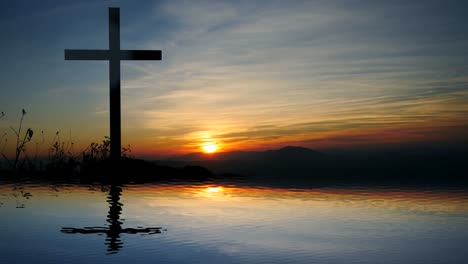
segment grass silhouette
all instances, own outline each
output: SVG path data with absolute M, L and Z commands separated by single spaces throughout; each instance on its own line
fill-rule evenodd
M 26 111 L 22 108 L 22 114 L 19 123 L 18 128 L 15 128 L 11 125 L 10 128 L 13 132 L 15 136 L 15 154 L 13 160 L 7 158 L 3 151 L 6 146 L 7 140 L 7 135 L 6 131 L 2 136 L 1 141 L 3 144 L 1 155 L 8 164 L 11 169 L 17 172 L 23 168 L 28 160 L 28 156 L 26 152 L 26 145 L 31 141 L 34 134 L 33 130 L 30 128 L 27 129 L 23 135 L 22 133 L 24 116 L 26 115 Z M 4 112 L 1 112 L 1 117 L 5 116 Z M 23 157 L 21 160 L 21 155 Z
M 61 140 L 60 132 L 57 131 L 48 149 L 47 156 L 39 157 L 40 148 L 45 142 L 43 130 L 41 132 L 42 140 L 36 143 L 36 150 L 33 158 L 29 156 L 28 150 L 34 134 L 31 128 L 24 130 L 23 120 L 27 113 L 24 108 L 17 128 L 10 126 L 15 138 L 15 149 L 13 158 L 8 158 L 4 151 L 7 143 L 7 133 L 2 134 L 0 141 L 1 146 L 0 153 L 4 160 L 0 164 L 0 177 L 4 176 L 14 178 L 61 179 L 59 180 L 78 179 L 85 181 L 112 182 L 146 182 L 160 180 L 182 179 L 191 180 L 201 180 L 213 177 L 212 173 L 203 167 L 195 166 L 187 166 L 180 168 L 159 165 L 155 163 L 130 157 L 131 148 L 128 146 L 121 149 L 121 157 L 117 162 L 110 159 L 110 138 L 106 137 L 99 143 L 92 142 L 89 146 L 79 153 L 73 151 L 74 142 Z M 6 115 L 1 112 L 0 119 Z

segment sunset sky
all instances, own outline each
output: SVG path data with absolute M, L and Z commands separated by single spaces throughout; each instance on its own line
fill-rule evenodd
M 23 123 L 35 131 L 34 142 L 41 142 L 40 131 L 44 131 L 46 146 L 52 141 L 56 131 L 60 131 L 63 140 L 72 140 L 79 151 L 93 141 L 101 141 L 109 132 L 109 78 L 107 61 L 64 61 L 64 49 L 108 49 L 108 6 L 121 7 L 121 49 L 161 49 L 163 61 L 122 61 L 122 145 L 130 144 L 135 155 L 168 155 L 201 151 L 202 146 L 210 142 L 217 144 L 219 151 L 268 149 L 289 145 L 298 145 L 320 150 L 370 148 L 378 146 L 425 145 L 466 145 L 468 140 L 468 21 L 466 1 L 240 1 L 20 1 L 1 3 L 0 14 L 0 111 L 6 114 L 0 121 L 0 136 L 6 132 L 8 140 L 6 149 L 13 148 L 13 135 L 9 125 L 17 126 L 23 108 L 28 112 Z

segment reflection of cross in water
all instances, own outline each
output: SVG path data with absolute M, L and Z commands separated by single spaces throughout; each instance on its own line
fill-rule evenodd
M 139 228 L 121 228 L 122 222 L 120 220 L 120 216 L 122 209 L 123 204 L 119 202 L 122 189 L 120 186 L 112 185 L 109 193 L 107 201 L 109 204 L 109 211 L 107 217 L 107 221 L 110 227 L 93 227 L 75 228 L 65 227 L 61 229 L 61 232 L 69 234 L 106 234 L 107 236 L 105 244 L 109 246 L 107 250 L 108 254 L 112 254 L 116 253 L 123 247 L 123 243 L 120 238 L 120 234 L 156 234 L 161 233 L 161 227 Z

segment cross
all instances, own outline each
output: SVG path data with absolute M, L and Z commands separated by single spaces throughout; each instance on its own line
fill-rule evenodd
M 161 60 L 161 50 L 120 50 L 120 12 L 119 8 L 115 8 L 109 7 L 109 50 L 86 50 L 74 49 L 76 50 L 65 49 L 65 60 L 109 60 L 110 100 L 110 149 L 111 159 L 115 160 L 120 158 L 121 152 L 121 114 L 120 91 L 121 84 L 120 81 L 120 60 Z
M 107 250 L 107 254 L 113 254 L 118 252 L 123 247 L 123 243 L 120 238 L 120 234 L 143 234 L 141 235 L 159 234 L 163 229 L 161 227 L 137 228 L 121 228 L 122 222 L 120 216 L 123 204 L 119 202 L 122 189 L 119 185 L 112 185 L 108 195 L 109 211 L 107 217 L 107 222 L 110 227 L 89 227 L 79 228 L 63 227 L 61 230 L 62 233 L 71 234 L 104 234 L 107 236 L 105 244 L 108 246 Z

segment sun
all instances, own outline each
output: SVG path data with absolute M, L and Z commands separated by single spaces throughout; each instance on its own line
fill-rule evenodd
M 210 193 L 218 193 L 222 191 L 223 191 L 223 187 L 207 187 L 205 190 L 205 192 Z
M 217 151 L 218 147 L 216 144 L 217 143 L 208 142 L 210 143 L 205 143 L 202 147 L 202 148 L 205 153 L 213 153 Z

